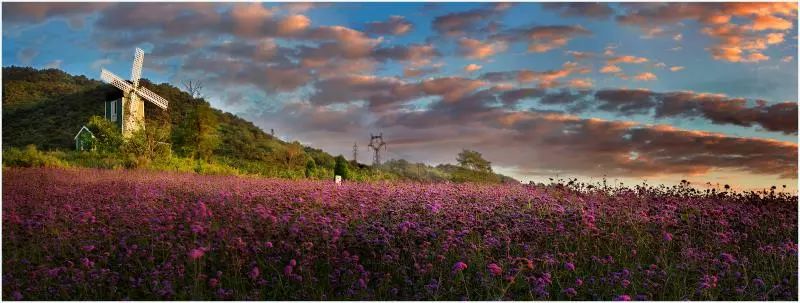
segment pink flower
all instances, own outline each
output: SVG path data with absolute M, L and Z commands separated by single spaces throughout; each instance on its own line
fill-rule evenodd
M 93 251 L 95 248 L 95 246 L 91 245 L 87 245 L 82 247 L 82 250 L 88 252 Z
M 487 266 L 487 267 L 493 276 L 500 276 L 502 273 L 503 272 L 502 267 L 494 263 L 492 263 Z
M 577 291 L 573 288 L 566 288 L 568 289 L 564 289 L 563 292 L 567 297 L 575 297 L 573 296 L 577 295 Z
M 460 261 L 455 263 L 452 269 L 453 272 L 456 273 L 460 272 L 464 270 L 468 267 L 466 263 Z
M 632 283 L 629 280 L 625 279 L 621 281 L 621 285 L 624 287 L 626 287 L 630 285 Z
M 257 266 L 252 268 L 248 275 L 249 276 L 251 280 L 253 280 L 257 279 L 260 275 L 260 271 L 258 267 Z
M 630 296 L 626 294 L 623 294 L 618 296 L 613 300 L 618 301 L 631 301 L 631 297 Z
M 89 259 L 84 257 L 84 258 L 81 259 L 82 265 L 87 268 L 92 268 L 94 266 L 94 262 L 90 260 Z
M 272 248 L 273 247 L 273 243 L 271 242 L 266 242 L 266 245 L 264 245 L 268 248 Z
M 289 265 L 294 267 L 297 264 L 295 259 L 294 259 L 290 260 L 290 261 Z
M 291 275 L 293 271 L 293 266 L 289 265 L 286 265 L 284 269 L 284 274 L 287 276 L 291 276 Z
M 671 233 L 665 232 L 664 232 L 663 236 L 663 240 L 666 242 L 672 241 L 673 237 Z
M 201 247 L 202 248 L 196 248 L 191 250 L 188 254 L 189 258 L 192 260 L 196 260 L 200 258 L 204 255 L 205 251 L 205 248 Z
M 575 282 L 576 286 L 582 286 L 583 283 L 582 279 L 578 278 Z
M 219 284 L 219 280 L 215 278 L 212 278 L 208 280 L 209 287 L 214 288 L 216 288 Z
M 575 269 L 575 265 L 572 263 L 569 262 L 565 263 L 565 269 L 569 271 L 574 271 Z

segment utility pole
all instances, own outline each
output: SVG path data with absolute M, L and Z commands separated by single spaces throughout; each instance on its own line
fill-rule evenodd
M 357 163 L 358 148 L 357 143 L 358 142 L 354 142 L 353 149 L 353 162 Z
M 373 165 L 376 166 L 380 165 L 380 150 L 382 147 L 385 151 L 386 149 L 386 144 L 383 140 L 382 133 L 379 133 L 381 134 L 376 136 L 371 134 L 370 133 L 371 138 L 370 140 L 370 144 L 367 146 L 374 150 L 374 154 Z

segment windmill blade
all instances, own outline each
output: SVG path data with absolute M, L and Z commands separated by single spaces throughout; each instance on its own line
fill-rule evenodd
M 135 56 L 132 68 L 131 79 L 134 87 L 138 87 L 140 78 L 142 73 L 142 69 L 144 53 L 142 49 L 136 47 Z
M 144 87 L 141 87 L 136 90 L 136 94 L 145 99 L 160 107 L 165 110 L 167 109 L 168 105 L 168 100 L 167 100 Z
M 128 83 L 124 80 L 110 72 L 102 68 L 101 73 L 101 79 L 106 82 L 113 85 L 118 88 L 124 92 L 130 91 L 133 87 Z

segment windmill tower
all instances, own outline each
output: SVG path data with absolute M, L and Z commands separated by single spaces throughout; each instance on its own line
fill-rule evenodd
M 367 146 L 374 150 L 374 154 L 373 165 L 378 166 L 376 165 L 380 165 L 380 151 L 382 147 L 385 151 L 386 149 L 386 143 L 384 142 L 382 137 L 382 133 L 379 133 L 381 134 L 377 136 L 370 134 L 371 136 L 370 144 Z
M 160 96 L 140 85 L 144 53 L 142 49 L 136 48 L 131 75 L 131 81 L 126 81 L 104 69 L 101 70 L 101 79 L 106 82 L 113 85 L 122 91 L 122 95 L 120 99 L 112 100 L 106 103 L 106 117 L 113 122 L 117 122 L 121 129 L 123 136 L 127 138 L 136 131 L 144 128 L 144 103 L 142 99 L 147 100 L 164 110 L 168 108 L 168 101 Z

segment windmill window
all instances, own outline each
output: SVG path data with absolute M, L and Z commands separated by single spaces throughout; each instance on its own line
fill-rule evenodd
M 110 119 L 113 123 L 114 122 L 117 120 L 116 101 L 112 101 L 110 104 Z

